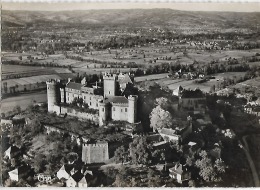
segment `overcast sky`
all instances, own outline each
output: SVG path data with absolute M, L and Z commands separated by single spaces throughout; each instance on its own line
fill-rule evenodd
M 202 3 L 139 3 L 99 3 L 7 3 L 3 2 L 2 5 L 3 10 L 32 10 L 36 11 L 40 10 L 45 11 L 52 11 L 75 10 L 80 10 L 103 9 L 132 9 L 139 8 L 143 9 L 158 8 L 169 8 L 178 10 L 197 11 L 221 11 L 244 12 L 260 12 L 260 3 Z

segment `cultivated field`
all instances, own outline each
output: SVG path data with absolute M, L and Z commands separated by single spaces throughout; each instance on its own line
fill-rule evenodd
M 167 78 L 168 74 L 160 74 L 144 76 L 135 78 L 135 82 L 140 83 L 144 83 L 147 81 L 152 81 L 158 84 L 163 87 L 166 87 L 173 91 L 174 90 L 181 86 L 185 89 L 189 89 L 193 90 L 197 88 L 198 88 L 205 92 L 209 92 L 212 86 L 217 84 L 223 81 L 225 77 L 237 77 L 237 78 L 245 75 L 245 72 L 227 72 L 229 73 L 224 73 L 214 74 L 215 79 L 210 79 L 209 81 L 202 83 L 195 83 L 194 80 L 177 79 Z
M 30 105 L 31 105 L 35 102 L 40 103 L 47 102 L 47 95 L 46 91 L 41 91 L 43 92 L 31 93 L 33 94 L 28 94 L 12 97 L 6 98 L 1 100 L 1 112 L 3 113 L 7 113 L 8 111 L 12 111 L 15 106 L 19 106 L 22 108 L 20 109 L 25 109 Z

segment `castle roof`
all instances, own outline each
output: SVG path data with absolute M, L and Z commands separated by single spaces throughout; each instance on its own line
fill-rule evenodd
M 82 84 L 73 82 L 69 82 L 66 87 L 67 88 L 78 90 L 81 90 Z
M 113 103 L 128 104 L 128 99 L 126 97 L 122 96 L 110 96 L 112 97 L 107 97 L 106 101 L 109 102 Z

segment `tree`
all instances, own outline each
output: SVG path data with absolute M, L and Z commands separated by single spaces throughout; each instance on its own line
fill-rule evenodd
M 121 147 L 117 148 L 114 155 L 115 159 L 117 162 L 121 162 L 123 164 L 125 162 L 127 162 L 128 158 L 128 152 L 125 148 L 124 146 L 119 146 Z
M 219 173 L 225 173 L 225 165 L 224 161 L 220 158 L 218 159 L 216 159 L 214 166 L 217 170 Z
M 150 115 L 150 125 L 153 129 L 155 131 L 162 128 L 169 128 L 172 124 L 172 118 L 169 112 L 162 109 L 160 105 L 157 105 L 152 111 Z
M 21 111 L 21 107 L 18 105 L 14 107 L 13 110 L 14 113 L 20 113 Z
M 199 174 L 202 178 L 204 180 L 208 182 L 213 181 L 220 181 L 221 178 L 219 178 L 218 174 L 224 171 L 222 166 L 223 164 L 222 160 L 218 160 L 216 164 L 215 162 L 215 167 L 212 162 L 212 161 L 208 156 L 206 152 L 206 151 L 202 150 L 199 154 L 201 158 L 201 159 L 196 161 L 195 163 L 196 167 L 197 167 L 200 169 Z M 219 169 L 214 169 L 217 168 Z
M 186 164 L 189 166 L 192 166 L 193 164 L 194 157 L 192 156 L 188 156 L 186 160 Z
M 160 178 L 156 175 L 154 170 L 150 168 L 149 167 L 147 176 L 148 180 L 148 186 L 151 187 L 156 187 L 160 186 L 161 182 Z
M 32 165 L 34 169 L 35 172 L 38 173 L 44 171 L 44 168 L 46 164 L 45 156 L 43 154 L 40 154 L 36 155 L 33 161 Z
M 136 179 L 137 178 L 132 177 L 131 182 L 131 186 L 133 187 L 137 187 L 138 183 Z
M 157 98 L 156 101 L 156 105 L 162 106 L 160 107 L 163 108 L 167 105 L 168 99 L 163 97 L 159 97 L 161 98 Z
M 127 169 L 125 166 L 121 166 L 119 170 L 117 176 L 116 174 L 116 179 L 114 183 L 115 186 L 120 187 L 127 187 L 128 185 L 127 179 L 129 175 L 128 167 Z
M 132 163 L 135 164 L 142 164 L 147 165 L 151 163 L 151 157 L 152 159 L 151 152 L 151 147 L 148 145 L 147 140 L 145 137 L 137 137 L 129 146 L 130 154 L 130 158 Z

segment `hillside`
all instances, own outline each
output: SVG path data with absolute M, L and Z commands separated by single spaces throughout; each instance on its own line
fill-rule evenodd
M 181 11 L 169 9 L 147 9 L 149 10 L 137 9 L 131 10 L 97 10 L 75 11 L 65 11 L 55 12 L 47 11 L 43 12 L 25 11 L 12 11 L 2 10 L 2 20 L 3 26 L 24 26 L 28 24 L 44 24 L 44 23 L 60 25 L 72 25 L 76 24 L 93 25 L 107 25 L 120 26 L 124 25 L 132 27 L 160 27 L 177 28 L 181 27 L 183 28 L 188 27 L 217 28 L 225 29 L 232 28 L 249 28 L 254 27 L 258 24 L 260 24 L 260 13 L 216 12 L 195 12 Z

